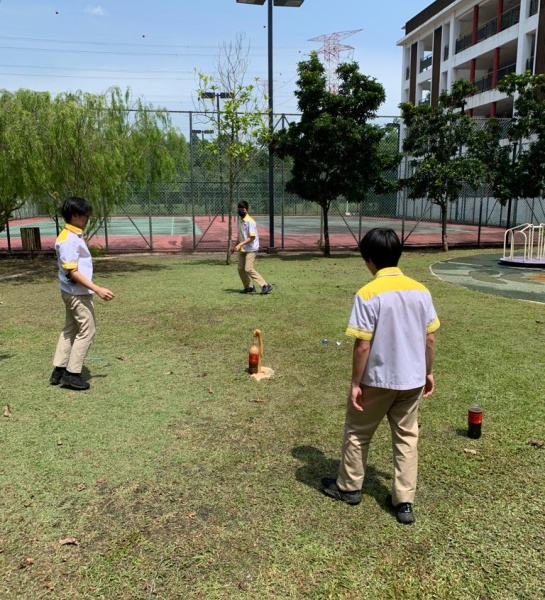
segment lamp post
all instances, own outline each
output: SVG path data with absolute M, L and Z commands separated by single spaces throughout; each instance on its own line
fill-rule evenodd
M 274 129 L 274 123 L 273 78 L 273 6 L 290 7 L 299 7 L 303 4 L 304 0 L 267 0 L 268 4 L 268 97 L 269 123 L 269 132 L 272 136 Z M 269 245 L 270 249 L 274 249 L 274 201 L 275 197 L 274 188 L 274 158 L 269 145 L 268 159 L 269 217 Z M 235 0 L 239 3 L 257 5 L 263 5 L 266 0 Z
M 396 121 L 385 124 L 385 129 L 395 129 L 397 133 L 396 140 L 396 153 L 400 154 L 402 150 L 401 145 L 401 123 Z M 405 208 L 403 202 L 402 207 L 402 214 L 401 235 L 401 239 L 402 245 L 404 244 L 405 222 Z M 398 182 L 401 177 L 401 165 L 402 157 L 400 159 L 397 172 Z M 396 214 L 397 212 L 397 193 L 396 195 Z M 404 196 L 402 193 L 402 199 Z
M 512 209 L 513 193 L 511 192 L 508 203 L 508 209 L 506 223 L 506 230 L 509 230 L 511 227 L 511 213 Z M 519 144 L 515 140 L 512 144 L 512 169 L 515 169 L 517 154 L 517 145 Z
M 193 162 L 193 156 L 194 136 L 201 135 L 201 140 L 204 144 L 204 135 L 214 133 L 214 131 L 209 129 L 195 129 L 191 128 L 190 131 L 191 134 L 190 139 L 190 145 L 191 167 L 191 172 L 192 174 Z M 206 200 L 206 195 L 205 193 L 204 206 L 205 214 L 208 214 L 208 210 Z M 197 193 L 197 198 L 200 202 L 200 191 L 198 188 Z M 191 175 L 192 186 L 193 184 L 193 175 Z M 194 193 L 194 190 L 192 190 L 192 198 Z
M 192 129 L 191 132 L 193 134 L 201 134 L 201 140 L 204 141 L 204 135 L 207 134 L 211 134 L 215 132 L 212 130 L 206 130 L 196 129 Z
M 227 92 L 203 92 L 201 97 L 208 99 L 216 99 L 217 116 L 218 132 L 218 146 L 220 139 L 220 99 L 226 99 L 231 97 L 231 93 Z M 222 160 L 221 151 L 218 152 L 219 162 L 220 192 L 221 198 L 222 198 L 221 203 L 222 214 L 221 217 L 223 223 L 224 221 L 224 211 L 223 188 L 222 165 Z

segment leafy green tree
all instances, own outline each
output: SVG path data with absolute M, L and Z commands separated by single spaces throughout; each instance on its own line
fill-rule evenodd
M 518 198 L 522 190 L 519 172 L 516 165 L 514 165 L 511 153 L 513 149 L 507 140 L 508 128 L 504 120 L 492 118 L 486 120 L 483 128 L 476 132 L 467 149 L 468 155 L 477 158 L 484 166 L 483 183 L 488 185 L 492 196 L 503 205 L 514 198 Z
M 502 79 L 498 84 L 498 90 L 515 97 L 514 103 L 515 113 L 508 135 L 511 142 L 519 143 L 516 163 L 510 167 L 514 171 L 515 183 L 518 193 L 514 198 L 521 197 L 533 198 L 538 197 L 545 198 L 545 75 L 541 74 L 533 75 L 528 71 L 523 74 L 511 74 Z
M 395 166 L 399 160 L 398 153 L 390 153 L 387 145 L 381 145 L 386 130 L 369 122 L 385 99 L 384 87 L 374 79 L 361 74 L 355 62 L 340 64 L 336 71 L 340 81 L 338 94 L 328 92 L 325 70 L 316 52 L 312 52 L 309 60 L 299 63 L 296 95 L 301 116 L 300 122 L 290 122 L 288 128 L 273 134 L 272 147 L 277 156 L 281 158 L 291 157 L 293 164 L 290 178 L 286 184 L 286 191 L 294 193 L 303 199 L 317 202 L 322 209 L 324 232 L 324 256 L 330 257 L 328 214 L 332 201 L 341 198 L 363 201 L 371 190 L 384 191 L 392 187 L 383 176 L 384 171 Z
M 484 175 L 484 165 L 478 157 L 465 152 L 465 148 L 472 145 L 475 134 L 475 124 L 472 118 L 464 112 L 465 100 L 476 88 L 469 81 L 459 80 L 454 83 L 450 92 L 443 91 L 440 95 L 437 106 L 422 104 L 415 106 L 410 102 L 400 104 L 403 120 L 407 129 L 403 144 L 403 151 L 409 155 L 409 163 L 413 170 L 411 176 L 401 182 L 408 190 L 408 197 L 414 199 L 425 198 L 440 208 L 443 250 L 448 252 L 447 225 L 447 212 L 448 204 L 456 200 L 465 183 L 475 189 L 482 183 Z
M 224 44 L 217 61 L 215 76 L 199 73 L 198 97 L 203 107 L 209 123 L 217 128 L 217 138 L 211 141 L 208 147 L 222 162 L 226 156 L 227 190 L 228 237 L 227 243 L 226 264 L 230 264 L 235 191 L 260 147 L 264 144 L 267 138 L 266 110 L 264 106 L 265 96 L 259 93 L 255 84 L 243 84 L 248 64 L 247 60 L 248 50 L 245 46 L 243 38 L 239 36 L 234 43 Z M 218 112 L 216 102 L 217 94 L 228 94 L 223 103 L 222 110 Z
M 157 192 L 158 186 L 164 180 L 172 179 L 176 169 L 177 157 L 183 156 L 184 139 L 171 126 L 167 112 L 154 110 L 139 99 L 133 101 L 128 90 L 124 95 L 119 88 L 113 88 L 104 94 L 98 95 L 80 92 L 60 94 L 53 101 L 37 124 L 44 151 L 39 171 L 39 181 L 43 190 L 41 204 L 52 217 L 58 214 L 64 198 L 73 194 L 87 198 L 94 207 L 93 216 L 86 231 L 91 238 L 114 208 L 122 205 L 130 195 L 133 187 L 141 188 L 147 185 L 151 195 Z
M 10 92 L 3 90 L 0 93 L 0 231 L 4 230 L 14 211 L 22 207 L 29 198 L 39 193 L 36 174 L 42 154 L 41 138 L 36 124 L 40 117 L 50 104 L 50 94 L 24 90 Z

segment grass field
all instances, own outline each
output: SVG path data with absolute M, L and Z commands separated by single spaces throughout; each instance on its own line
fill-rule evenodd
M 0 416 L 0 596 L 3 600 L 48 598 L 63 599 L 276 599 L 535 600 L 545 598 L 544 558 L 545 506 L 543 499 L 545 449 L 527 442 L 544 440 L 545 307 L 468 291 L 437 280 L 427 268 L 443 254 L 410 253 L 402 259 L 401 268 L 430 287 L 443 325 L 437 336 L 436 393 L 421 405 L 420 475 L 413 526 L 400 526 L 383 502 L 391 484 L 391 453 L 388 428 L 381 424 L 372 446 L 362 502 L 357 508 L 334 502 L 320 493 L 320 477 L 336 474 L 350 372 L 351 342 L 344 334 L 354 292 L 370 278 L 358 256 L 280 256 L 259 258 L 258 269 L 275 288 L 271 296 L 242 296 L 235 265 L 225 266 L 223 257 L 121 258 L 97 261 L 95 280 L 117 293 L 113 303 L 96 302 L 99 332 L 86 364 L 91 375 L 91 390 L 81 393 L 48 385 L 52 355 L 63 318 L 53 259 L 0 260 L 0 389 L 7 416 Z M 256 383 L 245 372 L 253 327 L 262 328 L 265 342 L 264 365 L 275 368 L 276 378 Z M 484 409 L 483 437 L 478 441 L 466 438 L 466 410 L 477 392 Z M 456 251 L 450 257 L 470 256 L 471 251 Z

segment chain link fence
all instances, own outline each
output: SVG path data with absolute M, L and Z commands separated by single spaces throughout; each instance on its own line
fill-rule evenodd
M 133 190 L 125 204 L 117 206 L 88 243 L 107 252 L 224 252 L 228 246 L 228 156 L 211 153 L 209 144 L 217 135 L 217 115 L 192 112 L 175 114 L 179 122 L 175 122 L 188 141 L 186 166 L 173 181 L 163 183 L 153 196 L 147 188 Z M 272 229 L 276 249 L 312 251 L 322 249 L 324 226 L 320 205 L 285 192 L 285 185 L 290 173 L 289 161 L 274 160 L 274 214 L 272 220 L 270 213 L 268 153 L 264 150 L 256 152 L 234 185 L 234 207 L 239 200 L 248 200 L 251 214 L 257 222 L 262 251 L 269 249 Z M 377 226 L 389 226 L 397 231 L 406 246 L 441 246 L 440 208 L 423 199 L 411 200 L 404 191 L 381 194 L 371 193 L 362 203 L 340 199 L 332 203 L 328 220 L 331 250 L 353 250 L 367 229 Z M 472 245 L 501 244 L 508 219 L 508 209 L 494 199 L 486 187 L 476 191 L 465 186 L 458 199 L 448 206 L 448 227 L 449 245 Z M 52 251 L 61 223 L 42 214 L 34 202 L 30 201 L 14 214 L 5 231 L 0 234 L 0 252 Z M 515 200 L 509 218 L 511 226 L 528 222 L 545 222 L 545 214 L 542 199 Z M 388 129 L 394 151 L 401 147 L 401 126 L 398 118 L 380 117 L 375 124 Z M 404 158 L 399 168 L 385 174 L 388 179 L 395 181 L 409 173 L 408 159 Z M 284 127 L 298 115 L 276 115 L 274 127 Z M 236 236 L 236 223 L 233 217 L 232 230 Z

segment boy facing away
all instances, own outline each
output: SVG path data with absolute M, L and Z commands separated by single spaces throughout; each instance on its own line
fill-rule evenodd
M 359 249 L 367 267 L 375 278 L 356 293 L 346 334 L 355 338 L 350 392 L 347 404 L 341 462 L 336 479 L 322 478 L 323 491 L 326 495 L 353 505 L 359 504 L 370 442 L 379 424 L 386 415 L 391 429 L 394 469 L 392 493 L 385 501 L 394 509 L 399 522 L 406 524 L 414 522 L 413 504 L 417 480 L 418 405 L 420 397 L 427 398 L 434 392 L 433 364 L 435 339 L 434 334 L 440 325 L 429 291 L 420 283 L 405 276 L 397 266 L 402 250 L 400 241 L 393 229 L 377 228 L 368 232 L 360 242 Z
M 92 282 L 93 272 L 92 258 L 82 234 L 93 210 L 88 200 L 77 197 L 67 198 L 62 207 L 62 215 L 66 223 L 64 229 L 57 238 L 55 248 L 58 261 L 61 296 L 65 306 L 65 323 L 59 338 L 53 362 L 54 368 L 50 378 L 50 385 L 62 384 L 75 390 L 85 390 L 89 388 L 89 383 L 82 379 L 81 375 L 84 359 L 95 336 L 96 326 L 93 299 L 94 292 L 106 302 L 114 298 L 113 292 L 106 288 L 98 286 Z
M 254 264 L 259 246 L 259 239 L 257 230 L 257 226 L 253 218 L 248 214 L 249 204 L 245 201 L 240 201 L 237 206 L 237 210 L 239 218 L 238 235 L 238 242 L 233 250 L 239 253 L 238 270 L 239 276 L 244 286 L 241 293 L 255 293 L 256 289 L 252 280 L 261 286 L 261 294 L 269 294 L 273 289 L 254 268 Z

